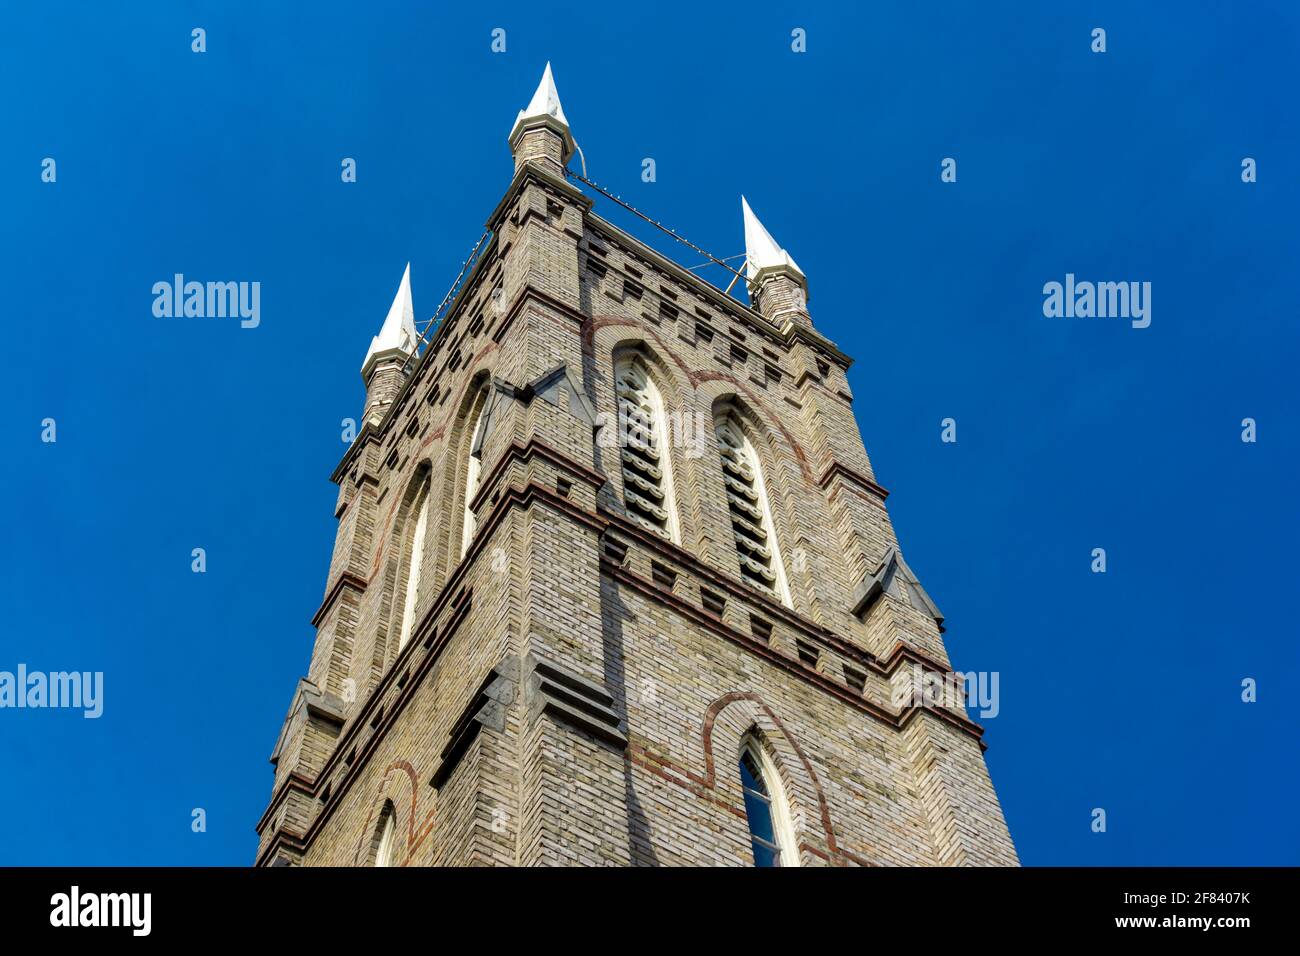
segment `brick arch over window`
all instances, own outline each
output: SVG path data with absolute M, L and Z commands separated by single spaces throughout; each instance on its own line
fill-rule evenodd
M 395 809 L 391 801 L 386 801 L 379 815 L 372 838 L 369 855 L 369 862 L 376 867 L 393 867 L 396 857 L 396 830 Z
M 667 344 L 647 329 L 644 334 L 634 334 L 625 324 L 601 328 L 596 334 L 593 346 L 599 359 L 593 361 L 591 378 L 596 384 L 596 401 L 601 411 L 612 415 L 616 410 L 612 371 L 621 355 L 634 351 L 645 359 L 663 402 L 670 427 L 679 433 L 677 440 L 670 441 L 668 449 L 673 469 L 673 487 L 678 523 L 677 543 L 696 554 L 705 550 L 706 522 L 698 486 L 700 466 L 710 455 L 712 425 L 708 418 L 708 406 L 701 406 L 691 377 Z M 612 475 L 620 470 L 617 451 L 601 431 L 598 435 L 597 467 Z M 619 498 L 619 486 L 611 480 L 601 493 L 609 495 L 611 501 Z
M 689 401 L 695 387 L 691 380 L 677 364 L 665 358 L 657 341 L 638 335 L 626 335 L 616 338 L 611 334 L 602 334 L 599 338 L 599 346 L 612 362 L 627 352 L 638 352 L 651 367 L 656 383 L 663 393 L 665 400 L 670 406 Z M 612 329 L 604 332 L 612 333 Z
M 752 408 L 761 410 L 765 427 L 780 435 L 784 451 L 792 456 L 805 480 L 811 482 L 814 478 L 807 454 L 798 439 L 786 426 L 762 394 L 743 379 L 724 371 L 693 368 L 677 351 L 670 336 L 665 337 L 642 321 L 613 316 L 595 316 L 584 330 L 584 352 L 587 356 L 608 353 L 613 347 L 639 342 L 650 348 L 674 383 L 672 393 L 677 396 L 693 395 L 696 406 L 706 412 L 714 399 L 724 395 L 735 395 Z M 627 336 L 628 330 L 634 330 L 637 335 Z
M 398 760 L 388 766 L 378 779 L 370 803 L 371 809 L 361 833 L 362 838 L 354 849 L 350 866 L 374 865 L 378 842 L 382 835 L 385 813 L 391 813 L 394 825 L 391 866 L 405 866 L 428 837 L 434 825 L 435 808 L 430 808 L 420 817 L 418 807 L 418 799 L 421 789 L 418 776 L 410 762 Z
M 440 580 L 444 582 L 461 561 L 468 546 L 467 533 L 476 530 L 466 523 L 467 499 L 476 427 L 484 421 L 494 399 L 494 385 L 490 370 L 482 368 L 469 379 L 457 407 L 444 452 L 441 529 L 442 555 L 439 565 Z M 488 473 L 480 457 L 476 461 L 479 480 Z
M 737 761 L 737 768 L 744 793 L 744 801 L 755 865 L 761 867 L 777 866 L 786 867 L 799 866 L 800 851 L 782 778 L 777 770 L 769 748 L 755 728 L 744 737 Z
M 803 450 L 779 421 L 772 419 L 765 409 L 755 404 L 744 394 L 727 387 L 726 382 L 708 382 L 698 389 L 698 398 L 708 415 L 715 421 L 722 411 L 730 410 L 739 416 L 747 434 L 756 447 L 766 474 L 797 473 L 811 481 L 811 473 L 805 470 Z
M 704 716 L 703 737 L 706 785 L 725 794 L 729 802 L 737 806 L 743 806 L 743 795 L 734 764 L 748 740 L 754 740 L 765 748 L 777 773 L 788 804 L 801 862 L 807 865 L 815 855 L 829 856 L 834 863 L 843 863 L 830 817 L 828 804 L 817 773 L 802 749 L 773 710 L 757 694 L 737 691 L 721 696 L 710 705 Z M 818 853 L 815 842 L 821 842 L 825 848 L 823 855 Z
M 405 523 L 409 528 L 404 534 L 404 546 L 405 556 L 400 576 L 404 592 L 399 618 L 397 652 L 401 651 L 409 640 L 415 626 L 419 607 L 418 602 L 422 592 L 427 593 L 427 588 L 422 588 L 422 571 L 427 570 L 429 562 L 425 560 L 427 547 L 429 543 L 428 528 L 432 499 L 428 469 L 424 468 L 420 470 L 423 478 L 414 497 L 409 504 L 407 517 Z
M 482 389 L 469 413 L 463 433 L 465 440 L 460 449 L 462 480 L 461 536 L 460 551 L 463 559 L 477 533 L 479 523 L 474 506 L 484 472 L 482 449 L 486 426 L 493 399 L 491 385 L 485 385 Z
M 754 586 L 768 590 L 787 606 L 793 606 L 787 569 L 781 543 L 782 538 L 788 541 L 794 523 L 784 503 L 788 500 L 774 447 L 766 439 L 761 420 L 732 395 L 714 400 L 712 411 L 720 472 L 728 505 L 736 558 L 741 577 Z
M 431 515 L 426 511 L 424 535 L 418 534 L 422 507 L 432 507 L 431 469 L 427 461 L 419 462 L 402 495 L 389 540 L 388 554 L 383 575 L 383 611 L 375 645 L 372 667 L 372 684 L 400 650 L 401 636 L 410 616 L 409 627 L 414 628 L 419 593 L 429 594 L 427 578 L 429 537 L 427 530 Z M 418 543 L 424 550 L 417 558 L 415 549 Z M 410 590 L 413 586 L 417 589 L 414 595 Z
M 618 461 L 617 471 L 621 477 L 623 499 L 627 514 L 644 527 L 680 544 L 680 507 L 674 475 L 680 471 L 680 463 L 674 463 L 682 437 L 691 437 L 681 424 L 684 419 L 662 387 L 665 377 L 665 369 L 641 346 L 616 348 L 612 360 L 614 405 L 606 411 L 616 416 L 609 444 Z

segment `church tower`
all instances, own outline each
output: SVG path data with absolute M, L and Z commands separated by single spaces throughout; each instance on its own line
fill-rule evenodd
M 367 392 L 362 429 L 336 469 L 338 530 L 308 671 L 295 690 L 275 748 L 273 796 L 259 823 L 258 865 L 1014 865 L 1018 861 L 983 759 L 982 731 L 953 696 L 927 692 L 952 680 L 939 610 L 904 561 L 852 411 L 846 356 L 814 327 L 807 276 L 741 199 L 749 307 L 604 220 L 566 171 L 576 147 L 548 65 L 539 89 L 508 132 L 515 174 L 489 219 L 483 249 L 427 342 L 415 330 L 409 267 L 361 369 Z

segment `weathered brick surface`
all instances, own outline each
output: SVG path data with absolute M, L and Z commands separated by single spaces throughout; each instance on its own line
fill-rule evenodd
M 558 176 L 567 146 L 544 124 L 516 137 L 516 178 L 489 222 L 494 238 L 427 350 L 404 374 L 372 377 L 366 426 L 336 471 L 339 531 L 317 623 L 318 642 L 277 744 L 273 797 L 260 826 L 259 864 L 366 865 L 374 861 L 377 826 L 390 803 L 398 834 L 396 862 L 405 865 L 742 865 L 752 862 L 736 764 L 743 738 L 756 734 L 773 759 L 789 802 L 802 864 L 954 865 L 1015 864 L 1016 856 L 982 758 L 979 729 L 958 709 L 920 708 L 900 698 L 914 667 L 948 670 L 941 633 L 933 617 L 892 592 L 855 616 L 855 591 L 897 542 L 852 412 L 846 357 L 814 330 L 801 285 L 789 275 L 762 276 L 750 311 L 594 215 L 590 200 Z M 678 432 L 667 442 L 682 540 L 673 543 L 639 527 L 625 512 L 619 456 L 594 416 L 616 414 L 612 367 L 626 348 L 643 354 Z M 721 406 L 736 407 L 759 454 L 790 593 L 790 607 L 740 580 L 712 417 Z M 426 481 L 431 502 L 411 638 L 398 648 L 417 497 Z M 492 403 L 482 444 L 480 485 L 471 500 L 478 532 L 462 558 L 470 434 L 485 389 Z

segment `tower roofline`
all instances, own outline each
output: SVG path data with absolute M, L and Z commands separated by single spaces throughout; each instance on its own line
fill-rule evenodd
M 330 480 L 337 484 L 356 455 L 370 437 L 384 435 L 391 418 L 401 412 L 408 394 L 422 379 L 426 361 L 439 352 L 443 340 L 455 325 L 468 293 L 475 287 L 483 269 L 490 260 L 498 239 L 498 228 L 510 205 L 529 179 L 538 180 L 584 206 L 586 224 L 613 241 L 628 248 L 710 302 L 732 320 L 742 322 L 752 330 L 784 346 L 796 339 L 802 340 L 847 370 L 854 361 L 830 340 L 814 329 L 796 325 L 782 331 L 755 309 L 739 301 L 608 220 L 591 211 L 596 201 L 571 183 L 539 165 L 529 164 L 519 169 L 500 200 L 486 219 L 485 226 L 493 235 L 419 356 L 412 361 L 410 372 L 381 420 L 373 424 L 366 422 L 331 474 Z
M 815 330 L 796 326 L 792 332 L 784 332 L 754 308 L 737 300 L 671 259 L 595 213 L 588 213 L 588 223 L 636 249 L 637 253 L 654 262 L 689 287 L 707 297 L 721 309 L 730 313 L 732 317 L 748 323 L 753 329 L 771 337 L 775 341 L 786 344 L 792 335 L 800 338 L 822 351 L 847 370 L 854 360 L 842 351 L 830 340 Z

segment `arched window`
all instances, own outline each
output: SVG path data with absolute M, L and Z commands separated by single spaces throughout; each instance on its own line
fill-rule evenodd
M 395 813 L 391 803 L 387 803 L 384 809 L 377 837 L 377 846 L 375 852 L 375 867 L 392 867 L 393 863 L 396 839 Z
M 480 487 L 481 475 L 481 451 L 480 444 L 483 430 L 487 417 L 490 399 L 490 389 L 485 386 L 471 406 L 471 413 L 474 417 L 474 425 L 470 435 L 467 456 L 464 503 L 464 513 L 461 549 L 461 558 L 466 554 L 477 530 L 477 517 L 470 506 Z
M 405 577 L 405 597 L 399 635 L 398 649 L 399 653 L 410 638 L 415 622 L 415 614 L 419 583 L 429 516 L 430 504 L 429 483 L 427 478 L 417 498 L 412 504 L 415 516 L 413 529 L 409 536 L 409 553 Z
M 646 362 L 640 355 L 630 354 L 620 359 L 615 366 L 615 381 L 619 410 L 619 441 L 625 504 L 630 515 L 646 528 L 673 541 L 680 540 L 675 510 L 666 418 L 662 398 L 650 375 Z
M 718 415 L 715 427 L 719 443 L 734 540 L 742 578 L 758 587 L 774 594 L 785 605 L 790 606 L 791 602 L 759 459 L 734 409 L 725 409 Z
M 799 860 L 789 809 L 777 772 L 763 747 L 754 738 L 748 738 L 742 747 L 739 763 L 739 769 L 755 867 L 799 866 Z

